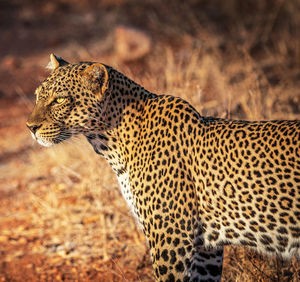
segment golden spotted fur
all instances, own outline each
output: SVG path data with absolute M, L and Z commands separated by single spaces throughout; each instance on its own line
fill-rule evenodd
M 54 69 L 50 75 L 36 90 L 37 100 L 36 105 L 28 120 L 28 125 L 34 137 L 40 144 L 48 146 L 61 142 L 77 134 L 83 134 L 98 154 L 104 156 L 117 174 L 123 194 L 146 237 L 149 243 L 155 276 L 158 281 L 217 281 L 221 279 L 223 251 L 223 245 L 241 245 L 253 248 L 264 253 L 281 255 L 287 258 L 300 253 L 300 121 L 281 121 L 259 122 L 237 121 L 205 117 L 201 116 L 192 106 L 182 99 L 171 96 L 153 94 L 112 68 L 101 64 L 88 62 L 72 64 L 52 55 L 50 67 Z

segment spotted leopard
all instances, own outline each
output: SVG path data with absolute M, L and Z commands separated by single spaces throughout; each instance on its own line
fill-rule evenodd
M 300 255 L 300 121 L 268 121 L 254 122 L 229 120 L 201 116 L 189 103 L 177 97 L 153 94 L 112 68 L 103 64 L 87 62 L 71 64 L 52 54 L 50 64 L 53 73 L 36 89 L 36 105 L 27 122 L 33 136 L 41 145 L 48 146 L 62 142 L 73 135 L 84 134 L 96 152 L 107 160 L 117 175 L 124 197 L 148 241 L 156 280 L 161 281 L 219 281 L 222 276 L 223 245 L 240 245 L 249 247 L 268 254 L 277 254 L 287 258 Z

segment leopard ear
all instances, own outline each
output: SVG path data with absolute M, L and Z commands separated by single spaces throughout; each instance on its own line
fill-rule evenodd
M 98 63 L 94 63 L 82 71 L 82 75 L 85 81 L 89 86 L 93 92 L 98 93 L 100 92 L 100 95 L 104 94 L 108 87 L 109 76 L 108 73 L 107 68 L 102 64 Z
M 55 56 L 52 52 L 50 55 L 50 61 L 47 66 L 46 68 L 50 70 L 54 70 L 59 67 L 65 65 L 69 64 L 69 63 L 65 61 L 61 58 L 57 56 Z

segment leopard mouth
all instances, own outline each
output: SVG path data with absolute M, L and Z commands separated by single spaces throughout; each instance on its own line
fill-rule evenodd
M 63 132 L 59 132 L 59 133 L 55 135 L 51 135 L 44 133 L 40 133 L 38 132 L 35 134 L 32 133 L 32 137 L 41 145 L 47 147 L 53 146 L 53 145 L 61 143 L 66 140 L 72 137 L 72 133 L 64 131 Z
M 57 144 L 69 139 L 70 137 L 71 139 L 72 133 L 68 132 L 61 132 L 58 137 L 53 138 L 53 144 Z

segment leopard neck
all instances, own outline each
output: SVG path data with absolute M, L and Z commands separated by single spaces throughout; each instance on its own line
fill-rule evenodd
M 101 104 L 99 107 L 99 127 L 96 127 L 96 131 L 87 132 L 85 135 L 93 147 L 95 152 L 105 157 L 117 174 L 119 174 L 126 169 L 126 162 L 127 164 L 126 153 L 132 145 L 133 146 L 137 137 L 135 132 L 139 132 L 143 118 L 144 111 L 149 99 L 158 96 L 146 90 L 141 86 L 123 75 L 112 68 L 108 68 L 109 72 L 109 87 Z

